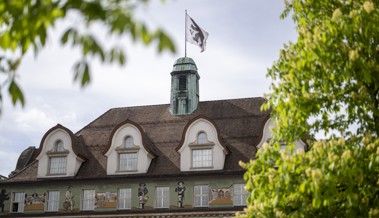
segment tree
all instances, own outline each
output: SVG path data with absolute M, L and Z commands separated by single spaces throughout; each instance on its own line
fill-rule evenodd
M 379 217 L 379 63 L 379 0 L 293 0 L 287 2 L 282 18 L 292 15 L 298 34 L 297 42 L 287 44 L 280 52 L 280 57 L 268 71 L 268 77 L 273 78 L 267 102 L 262 109 L 272 109 L 272 117 L 277 127 L 273 129 L 275 137 L 270 145 L 266 144 L 257 154 L 257 158 L 247 163 L 240 164 L 247 169 L 245 176 L 246 188 L 250 194 L 245 216 L 252 217 Z M 308 140 L 310 151 L 291 153 L 294 141 L 309 135 L 313 136 L 325 132 L 323 140 Z M 287 151 L 279 151 L 277 141 L 285 142 L 289 145 Z
M 66 0 L 62 1 L 56 0 L 13 0 L 11 1 L 0 1 L 0 75 L 2 75 L 0 82 L 0 113 L 3 93 L 6 88 L 11 97 L 13 104 L 20 103 L 24 106 L 25 102 L 23 94 L 16 80 L 17 69 L 23 58 L 26 53 L 31 50 L 36 56 L 44 46 L 49 37 L 48 31 L 53 29 L 57 21 L 65 19 L 70 14 L 74 14 L 80 20 L 84 22 L 83 29 L 78 27 L 77 23 L 72 24 L 65 30 L 60 39 L 61 45 L 70 45 L 73 47 L 79 47 L 81 52 L 81 58 L 74 65 L 74 79 L 80 83 L 84 88 L 91 80 L 90 59 L 97 58 L 103 63 L 117 63 L 121 65 L 125 64 L 125 53 L 123 48 L 115 46 L 109 48 L 101 44 L 91 32 L 90 30 L 93 25 L 102 25 L 107 32 L 111 35 L 122 37 L 129 35 L 135 42 L 140 41 L 147 45 L 155 42 L 158 52 L 166 50 L 175 53 L 175 47 L 169 36 L 160 28 L 154 31 L 149 30 L 143 22 L 137 20 L 133 17 L 135 9 L 138 5 L 147 3 L 149 0 L 138 0 L 134 1 L 120 0 Z

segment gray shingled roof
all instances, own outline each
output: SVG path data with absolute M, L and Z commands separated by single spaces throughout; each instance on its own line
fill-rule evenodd
M 109 110 L 79 131 L 74 135 L 79 139 L 81 146 L 85 146 L 86 156 L 87 160 L 83 163 L 75 178 L 87 179 L 94 178 L 106 178 L 106 157 L 103 153 L 108 147 L 109 139 L 114 128 L 124 121 L 128 120 L 132 121 L 140 126 L 151 143 L 149 148 L 156 156 L 153 160 L 147 174 L 141 175 L 140 176 L 174 175 L 187 174 L 180 172 L 180 157 L 176 149 L 180 144 L 185 126 L 195 118 L 201 116 L 205 117 L 212 121 L 218 129 L 222 143 L 230 152 L 226 157 L 224 170 L 219 173 L 227 173 L 244 172 L 237 163 L 241 160 L 246 161 L 254 157 L 257 145 L 261 139 L 264 125 L 269 116 L 269 112 L 264 112 L 260 111 L 261 105 L 265 102 L 265 98 L 246 98 L 242 99 L 238 99 L 211 101 L 200 102 L 197 110 L 188 115 L 171 115 L 169 111 L 170 104 L 117 108 Z M 36 170 L 38 163 L 35 161 L 30 164 L 27 169 L 20 172 L 8 181 L 36 180 Z

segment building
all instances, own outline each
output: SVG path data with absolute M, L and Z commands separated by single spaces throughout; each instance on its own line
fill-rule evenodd
M 245 207 L 247 194 L 244 189 L 243 170 L 239 165 L 239 161 L 247 161 L 254 157 L 257 150 L 263 143 L 271 138 L 269 112 L 260 110 L 261 105 L 266 101 L 262 98 L 249 98 L 199 102 L 199 74 L 194 61 L 187 57 L 178 59 L 174 64 L 171 74 L 172 79 L 170 104 L 117 108 L 111 109 L 75 133 L 60 124 L 53 127 L 45 133 L 38 148 L 32 147 L 25 149 L 20 156 L 15 171 L 11 173 L 9 179 L 1 183 L 0 206 L 0 216 L 15 217 L 172 217 L 230 217 Z M 303 148 L 306 144 L 299 142 L 298 147 Z

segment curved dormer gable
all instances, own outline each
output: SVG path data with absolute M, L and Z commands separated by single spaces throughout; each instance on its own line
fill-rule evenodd
M 132 174 L 147 173 L 151 163 L 152 159 L 156 156 L 149 148 L 150 143 L 142 128 L 137 124 L 129 120 L 126 120 L 115 127 L 110 136 L 108 147 L 104 152 L 104 154 L 107 158 L 107 175 Z
M 58 124 L 46 132 L 41 141 L 41 143 L 36 156 L 36 160 L 38 160 L 38 178 L 64 177 L 68 177 L 75 176 L 79 169 L 81 165 L 86 159 L 84 155 L 79 148 L 80 146 L 76 137 L 69 129 L 59 124 Z
M 225 157 L 229 152 L 226 146 L 222 145 L 219 135 L 220 135 L 218 129 L 215 124 L 211 120 L 204 116 L 198 116 L 188 123 L 184 130 L 182 138 L 180 145 L 176 149 L 180 155 L 180 171 L 194 171 L 217 170 L 224 170 Z
M 273 136 L 273 131 L 271 130 L 275 127 L 275 123 L 274 122 L 271 118 L 266 121 L 266 122 L 263 129 L 263 132 L 261 140 L 258 145 L 257 147 L 258 149 L 262 147 L 265 142 L 269 142 Z M 299 140 L 295 141 L 295 147 L 294 151 L 301 149 L 302 149 L 305 151 L 307 147 L 306 143 L 302 140 Z M 286 146 L 287 145 L 282 143 L 280 150 L 285 150 Z

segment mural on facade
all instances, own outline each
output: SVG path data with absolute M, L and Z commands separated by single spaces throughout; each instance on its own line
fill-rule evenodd
M 232 197 L 233 190 L 233 186 L 228 186 L 230 187 L 220 188 L 211 188 L 211 198 L 209 204 L 212 205 L 233 205 L 233 195 Z
M 117 195 L 116 193 L 108 192 L 100 192 L 96 193 L 96 202 L 95 204 L 96 208 L 116 208 L 117 206 Z
M 40 210 L 44 210 L 45 207 L 46 193 L 39 194 L 35 192 L 31 195 L 25 194 L 25 204 L 24 211 L 31 211 Z
M 65 194 L 65 200 L 63 204 L 63 207 L 65 211 L 73 211 L 74 203 L 74 196 L 72 192 L 72 186 L 68 186 L 67 190 Z
M 148 195 L 147 197 L 148 190 L 145 183 L 140 183 L 139 186 L 138 191 L 139 203 L 139 207 L 140 209 L 144 209 L 144 206 L 148 199 Z
M 179 185 L 175 188 L 175 192 L 179 193 L 178 194 L 178 207 L 183 208 L 184 196 L 186 188 L 183 181 L 179 181 L 178 184 Z
M 5 189 L 2 189 L 0 195 L 0 202 L 1 212 L 4 212 L 4 206 L 5 206 L 4 202 L 7 200 L 9 200 L 9 194 L 8 192 L 7 194 Z

